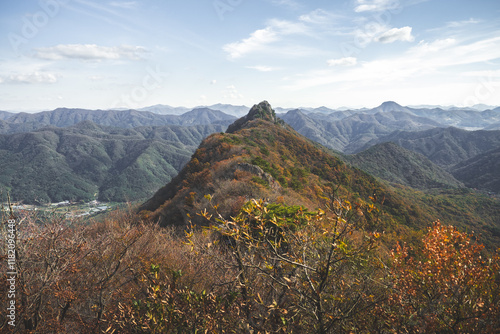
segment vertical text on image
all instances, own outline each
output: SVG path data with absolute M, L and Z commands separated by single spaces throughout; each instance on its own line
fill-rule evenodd
M 13 327 L 15 327 L 16 315 L 16 280 L 17 276 L 16 265 L 16 220 L 11 218 L 7 222 L 7 232 L 6 236 L 7 240 L 7 276 L 7 312 L 8 324 Z

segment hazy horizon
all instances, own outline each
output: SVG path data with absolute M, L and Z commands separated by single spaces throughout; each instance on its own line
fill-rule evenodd
M 178 108 L 183 108 L 187 109 L 186 112 L 199 108 L 209 108 L 223 103 L 216 103 L 209 105 L 181 106 L 175 106 L 164 104 L 159 104 L 151 105 L 135 108 L 84 108 L 60 106 L 55 108 L 39 110 L 40 109 L 9 110 L 1 109 L 0 110 L 13 113 L 19 113 L 23 112 L 28 113 L 35 113 L 60 109 L 65 109 L 102 110 L 143 110 L 154 107 L 169 107 L 173 109 Z M 274 109 L 286 109 L 290 110 L 295 109 L 312 109 L 327 108 L 333 110 L 351 110 L 372 109 L 378 107 L 387 102 L 394 102 L 398 104 L 397 101 L 384 101 L 383 103 L 371 106 L 355 106 L 349 107 L 347 106 L 331 107 L 323 105 L 313 106 L 280 106 L 271 104 Z M 403 107 L 427 109 L 432 108 L 440 108 L 446 110 L 455 108 L 460 109 L 467 109 L 481 111 L 498 108 L 500 105 L 491 105 L 479 104 L 468 107 L 460 107 L 453 105 L 429 105 L 425 104 L 413 105 L 403 105 L 399 104 Z M 237 105 L 228 103 L 223 105 L 238 107 L 245 107 L 249 109 L 255 104 L 262 102 L 260 101 L 250 105 Z

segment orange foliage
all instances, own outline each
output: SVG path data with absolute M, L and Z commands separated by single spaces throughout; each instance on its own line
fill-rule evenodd
M 484 246 L 471 240 L 471 236 L 461 232 L 452 226 L 443 226 L 438 220 L 429 230 L 423 241 L 423 248 L 414 255 L 410 255 L 413 251 L 405 246 L 398 246 L 393 254 L 394 266 L 392 273 L 394 280 L 393 292 L 390 296 L 388 309 L 386 315 L 394 332 L 438 333 L 490 333 L 500 328 L 500 263 L 498 255 L 488 259 L 483 253 Z

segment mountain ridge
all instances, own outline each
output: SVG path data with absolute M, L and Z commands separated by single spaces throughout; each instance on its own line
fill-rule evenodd
M 237 118 L 219 111 L 206 108 L 200 108 L 191 110 L 180 115 L 161 115 L 146 111 L 140 111 L 132 109 L 126 110 L 95 110 L 79 109 L 59 108 L 54 110 L 31 114 L 29 113 L 20 113 L 12 115 L 3 121 L 0 128 L 5 133 L 10 133 L 32 131 L 47 126 L 66 127 L 71 126 L 85 120 L 91 121 L 99 125 L 123 128 L 131 128 L 144 126 L 178 125 L 185 126 L 198 125 L 219 124 L 227 126 Z
M 262 198 L 269 202 L 283 203 L 287 205 L 301 205 L 308 209 L 315 209 L 322 206 L 326 193 L 344 199 L 355 204 L 373 205 L 380 210 L 376 218 L 372 215 L 363 216 L 369 227 L 372 223 L 397 237 L 398 233 L 406 233 L 411 229 L 418 230 L 430 222 L 439 219 L 446 223 L 453 223 L 463 227 L 483 231 L 489 240 L 496 240 L 496 225 L 500 216 L 500 202 L 474 193 L 467 189 L 436 190 L 435 194 L 415 190 L 401 185 L 391 186 L 385 185 L 360 169 L 351 167 L 319 145 L 304 137 L 291 128 L 278 122 L 248 117 L 245 122 L 238 120 L 233 132 L 212 134 L 200 144 L 188 163 L 172 181 L 161 188 L 137 209 L 143 217 L 158 223 L 162 226 L 173 225 L 181 226 L 202 225 L 208 223 L 197 214 L 213 205 L 217 206 L 218 212 L 228 219 L 238 213 L 242 205 L 252 198 Z M 483 213 L 486 207 L 489 214 Z

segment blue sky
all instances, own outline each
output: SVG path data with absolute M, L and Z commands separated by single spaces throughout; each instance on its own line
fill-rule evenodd
M 463 106 L 477 104 L 500 105 L 500 1 L 496 0 L 307 0 L 119 0 L 109 1 L 79 0 L 1 1 L 0 8 L 0 111 L 47 110 L 59 107 L 102 108 L 135 108 L 158 104 L 189 107 L 222 103 L 250 106 L 266 99 L 275 107 L 323 106 L 332 107 L 372 107 L 390 99 L 404 105 L 431 104 Z

